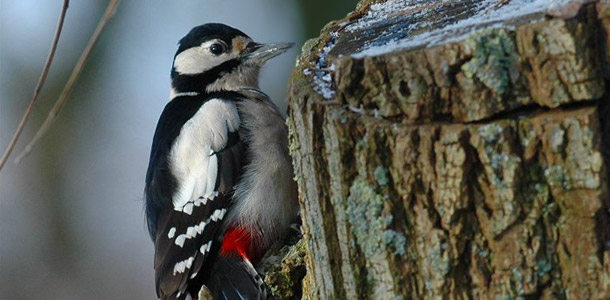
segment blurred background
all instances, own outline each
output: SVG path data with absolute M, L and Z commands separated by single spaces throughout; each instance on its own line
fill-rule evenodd
M 31 138 L 58 96 L 105 8 L 107 1 L 71 1 L 56 56 L 46 83 L 30 120 L 10 160 L 0 174 L 0 299 L 154 299 L 153 245 L 145 228 L 143 209 L 144 178 L 153 133 L 157 119 L 168 98 L 169 72 L 177 41 L 193 27 L 206 22 L 222 22 L 241 29 L 256 40 L 266 42 L 294 41 L 297 47 L 270 62 L 262 74 L 261 86 L 281 108 L 285 109 L 288 78 L 301 45 L 306 39 L 317 36 L 319 31 L 328 21 L 342 17 L 355 7 L 357 0 L 292 0 L 202 0 L 162 1 L 136 0 L 122 1 L 115 15 L 102 35 L 58 120 L 30 155 L 18 166 L 11 162 Z M 42 69 L 54 32 L 62 1 L 22 0 L 1 0 L 0 5 L 0 149 L 4 151 L 27 105 Z

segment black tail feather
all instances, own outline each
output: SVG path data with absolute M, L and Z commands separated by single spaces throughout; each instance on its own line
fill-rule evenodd
M 250 262 L 241 257 L 219 257 L 215 264 L 209 279 L 207 280 L 206 285 L 216 300 L 262 300 L 266 299 L 266 288 L 262 279 L 258 274 Z

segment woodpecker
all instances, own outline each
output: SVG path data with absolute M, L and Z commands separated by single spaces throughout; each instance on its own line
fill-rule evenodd
M 161 115 L 154 135 L 146 177 L 145 208 L 148 229 L 155 246 L 156 295 L 161 299 L 195 299 L 204 285 L 215 299 L 266 299 L 266 290 L 261 277 L 254 268 L 266 251 L 288 233 L 298 214 L 298 205 L 287 139 L 287 129 L 283 115 L 278 108 L 258 86 L 259 71 L 268 60 L 284 52 L 294 44 L 287 43 L 262 44 L 255 42 L 243 32 L 223 24 L 209 23 L 194 28 L 180 40 L 172 65 L 170 98 Z

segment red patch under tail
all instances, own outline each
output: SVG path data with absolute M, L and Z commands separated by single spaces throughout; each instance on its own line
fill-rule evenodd
M 249 261 L 253 262 L 258 260 L 259 256 L 253 244 L 253 238 L 250 230 L 244 228 L 236 227 L 229 227 L 225 233 L 220 252 L 221 255 L 226 257 L 227 256 L 238 255 L 249 260 Z

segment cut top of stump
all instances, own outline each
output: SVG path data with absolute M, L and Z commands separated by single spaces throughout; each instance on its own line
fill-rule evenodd
M 601 29 L 593 1 L 579 0 L 480 0 L 454 1 L 389 0 L 385 1 L 363 1 L 352 14 L 325 27 L 319 39 L 307 43 L 297 67 L 322 102 L 331 100 L 348 106 L 351 111 L 386 118 L 399 118 L 409 123 L 424 123 L 437 121 L 464 122 L 478 121 L 513 112 L 524 106 L 535 106 L 552 108 L 569 103 L 598 99 L 603 95 L 604 85 L 599 61 L 603 52 L 599 40 Z M 299 81 L 299 75 L 292 78 Z
M 514 30 L 517 26 L 543 20 L 547 14 L 574 16 L 584 1 L 558 0 L 493 0 L 441 1 L 419 0 L 391 0 L 383 2 L 371 4 L 365 14 L 353 22 L 346 24 L 344 32 L 332 52 L 333 56 L 350 55 L 357 58 L 368 56 L 376 56 L 393 52 L 443 45 L 449 43 L 461 41 L 478 31 L 491 28 L 509 28 Z

